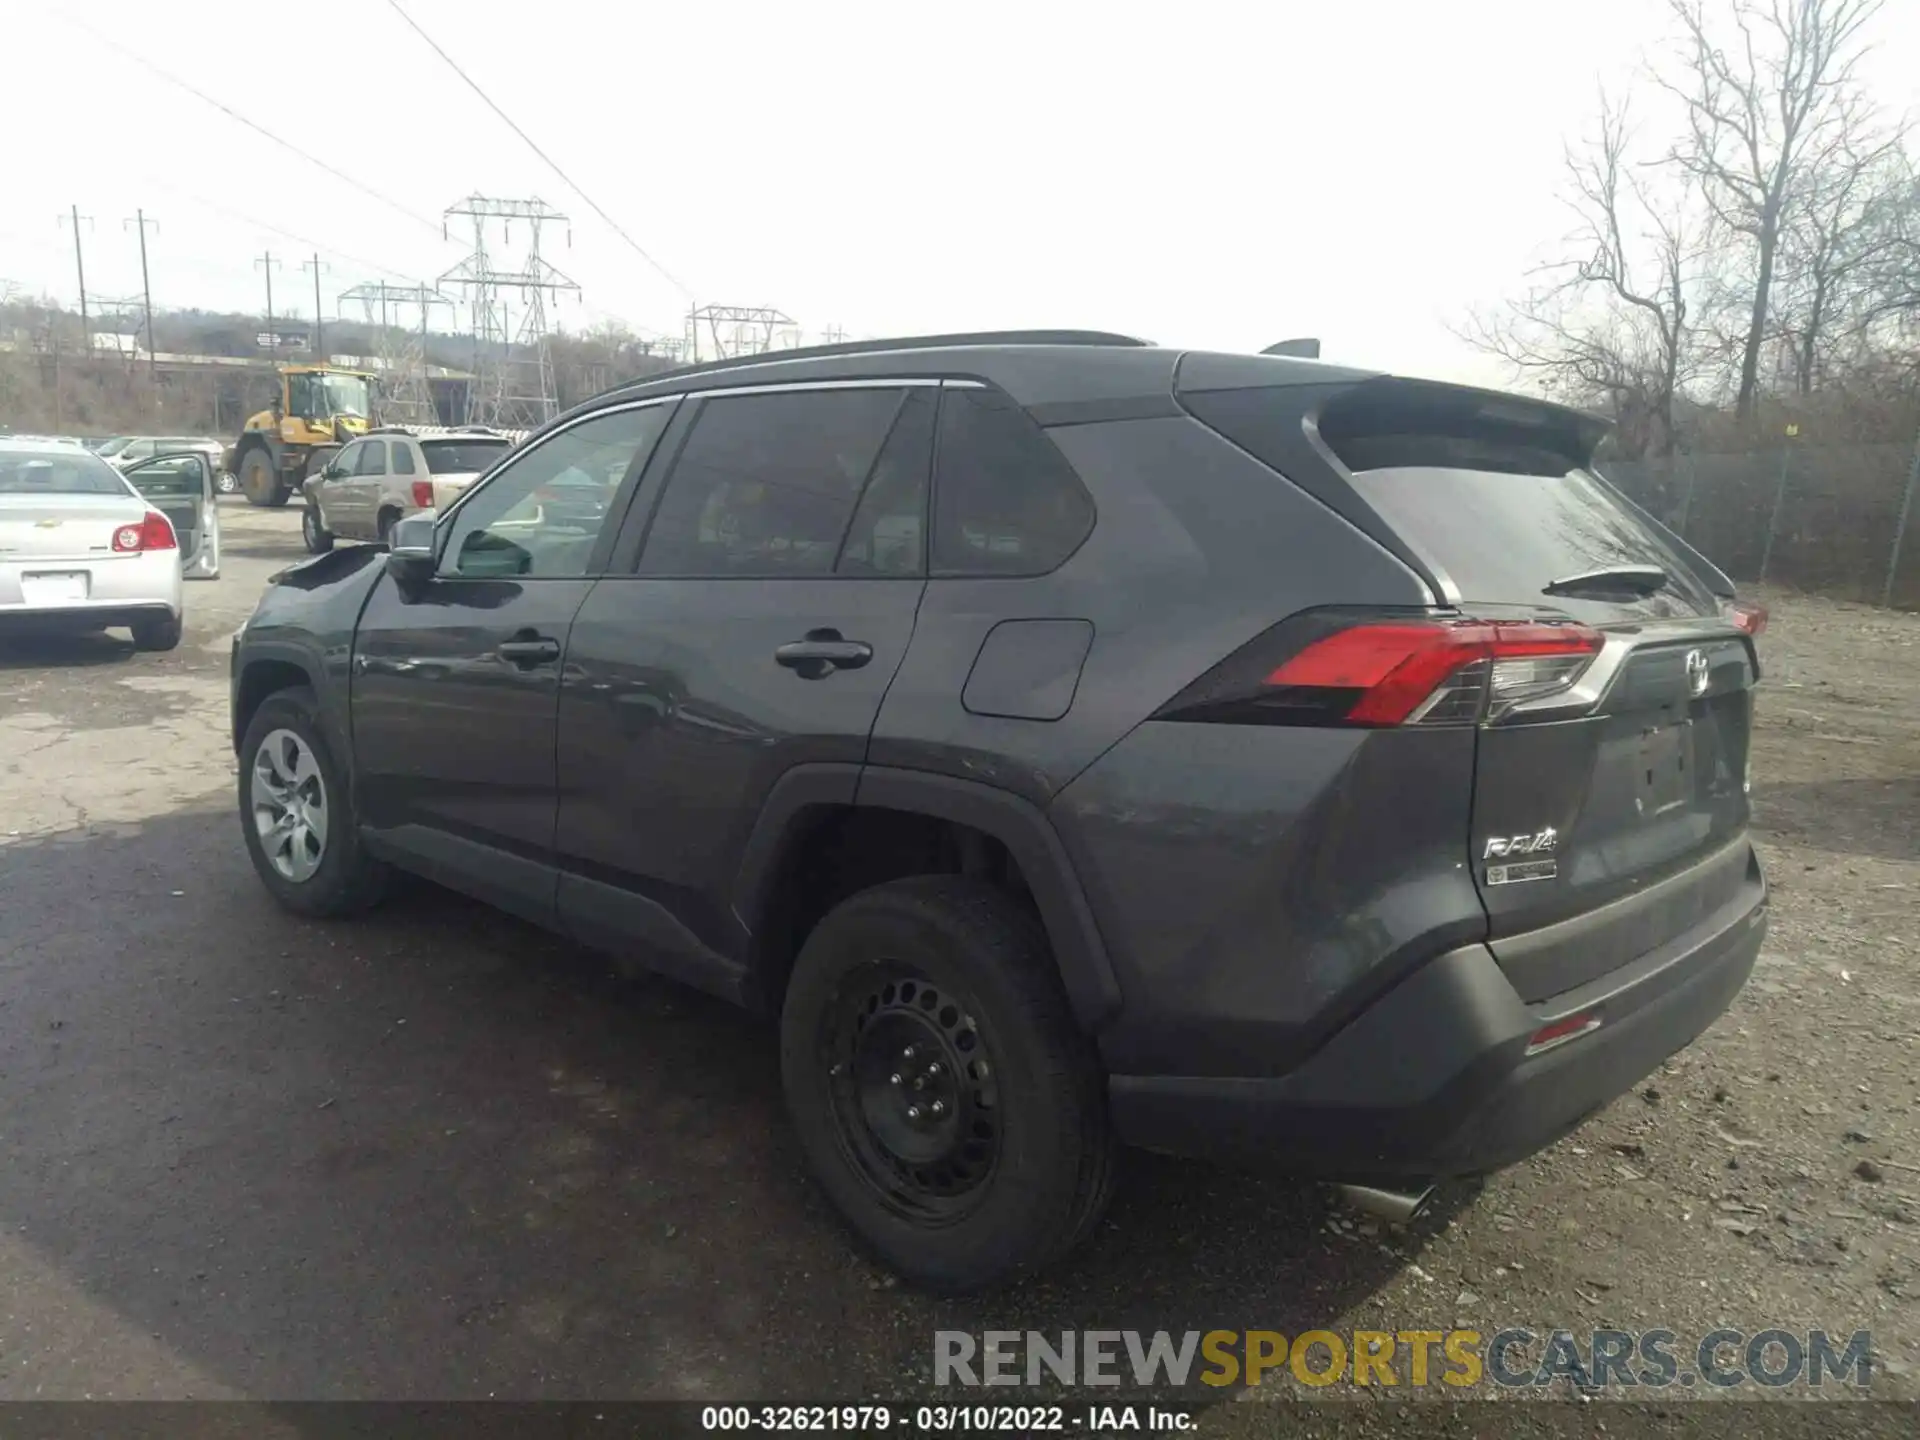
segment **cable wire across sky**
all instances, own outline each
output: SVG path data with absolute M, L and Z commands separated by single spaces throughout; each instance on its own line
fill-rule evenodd
M 141 66 L 168 83 L 192 95 L 277 145 L 444 239 L 441 222 L 425 217 L 288 141 L 191 84 L 109 37 L 69 12 L 49 10 L 50 14 L 84 31 L 98 42 Z
M 690 301 L 694 298 L 688 287 L 649 254 L 608 212 L 580 187 L 422 27 L 397 0 L 388 0 L 390 7 L 531 150 L 534 154 L 643 260 Z

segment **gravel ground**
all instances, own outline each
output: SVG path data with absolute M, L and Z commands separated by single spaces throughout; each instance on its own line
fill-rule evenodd
M 1882 1363 L 1876 1395 L 1911 1396 L 1920 1348 L 1920 1147 L 1914 1043 L 1920 994 L 1920 618 L 1775 595 L 1754 775 L 1760 838 L 1775 886 L 1774 929 L 1754 980 L 1724 1020 L 1662 1073 L 1544 1156 L 1458 1195 L 1408 1233 L 1383 1233 L 1306 1185 L 1130 1155 L 1112 1216 L 1086 1255 L 1046 1281 L 995 1299 L 942 1303 L 902 1291 L 854 1256 L 799 1171 L 784 1126 L 768 1029 L 664 981 L 613 979 L 600 959 L 426 886 L 355 925 L 302 924 L 266 902 L 237 842 L 225 724 L 225 641 L 274 567 L 298 556 L 297 514 L 228 506 L 227 577 L 192 589 L 188 644 L 160 658 L 105 640 L 0 651 L 0 1254 L 0 1398 L 424 1398 L 855 1397 L 889 1394 L 927 1374 L 935 1329 L 1555 1328 L 1871 1328 Z M 1275 1419 L 1233 1404 L 1208 1421 L 1230 1431 Z

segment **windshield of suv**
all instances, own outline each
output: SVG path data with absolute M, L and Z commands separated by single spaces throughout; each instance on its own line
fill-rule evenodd
M 480 473 L 497 461 L 510 446 L 506 440 L 474 439 L 456 440 L 422 441 L 421 446 L 430 474 Z
M 124 496 L 128 494 L 127 484 L 113 469 L 91 454 L 76 447 L 69 453 L 56 453 L 0 449 L 0 495 L 46 495 L 50 494 Z

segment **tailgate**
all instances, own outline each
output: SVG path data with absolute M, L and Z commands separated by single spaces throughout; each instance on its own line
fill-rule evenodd
M 1475 875 L 1490 922 L 1490 947 L 1525 1000 L 1559 994 L 1689 935 L 1721 928 L 1754 899 L 1749 825 L 1748 764 L 1755 664 L 1746 637 L 1708 631 L 1669 639 L 1657 632 L 1610 634 L 1585 687 L 1601 692 L 1587 712 L 1565 718 L 1517 714 L 1482 728 L 1477 750 L 1472 840 Z
M 1473 815 L 1466 854 L 1488 916 L 1490 947 L 1525 1000 L 1552 996 L 1738 916 L 1732 907 L 1754 903 L 1759 883 L 1748 841 L 1748 754 L 1757 659 L 1750 640 L 1724 613 L 1730 587 L 1717 570 L 1618 496 L 1589 466 L 1600 431 L 1560 408 L 1450 387 L 1374 382 L 1321 416 L 1322 435 L 1347 466 L 1354 491 L 1447 583 L 1449 601 L 1470 617 L 1578 624 L 1597 636 L 1599 651 L 1574 672 L 1555 676 L 1523 659 L 1497 666 L 1476 743 Z

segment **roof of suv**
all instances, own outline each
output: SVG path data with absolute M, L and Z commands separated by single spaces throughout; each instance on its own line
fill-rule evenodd
M 1174 373 L 1202 363 L 1207 369 L 1207 388 L 1352 382 L 1380 372 L 1291 357 L 1189 352 L 1122 335 L 1094 331 L 1040 330 L 949 334 L 855 342 L 765 353 L 679 368 L 627 382 L 581 404 L 574 413 L 614 400 L 685 391 L 885 375 L 976 376 L 999 385 L 1044 423 L 1125 418 L 1162 412 L 1141 405 L 1156 400 L 1171 414 Z

